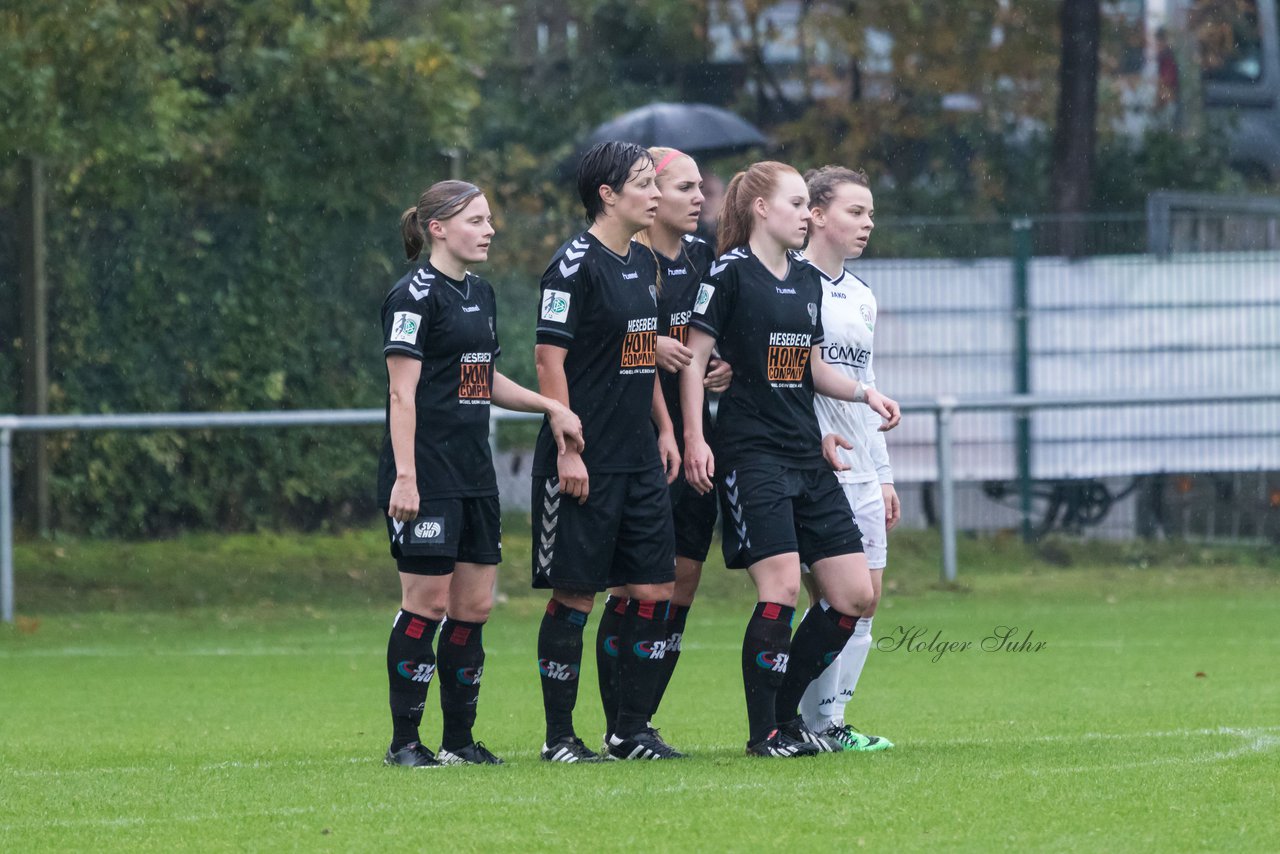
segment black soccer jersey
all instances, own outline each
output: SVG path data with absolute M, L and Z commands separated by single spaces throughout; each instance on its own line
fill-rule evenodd
M 583 457 L 589 473 L 642 471 L 659 463 L 656 439 L 651 423 L 657 330 L 656 269 L 653 254 L 645 247 L 633 242 L 626 257 L 618 256 L 587 231 L 561 247 L 542 276 L 536 342 L 567 348 L 564 366 L 572 410 L 580 417 L 586 446 Z M 548 476 L 556 474 L 557 449 L 545 420 L 535 451 L 533 475 Z
M 819 271 L 797 256 L 788 254 L 789 268 L 784 280 L 776 279 L 746 247 L 727 252 L 712 264 L 695 298 L 689 324 L 715 337 L 721 354 L 735 369 L 732 383 L 721 399 L 711 443 L 717 458 L 717 469 L 725 471 L 757 461 L 774 462 L 805 468 L 825 467 L 813 404 L 814 390 L 809 362 L 811 346 L 823 342 L 821 315 L 822 286 Z
M 715 259 L 714 250 L 707 242 L 693 235 L 686 235 L 681 242 L 681 251 L 677 260 L 672 260 L 655 251 L 662 283 L 659 292 L 659 335 L 674 337 L 683 344 L 687 344 L 687 330 L 695 296 L 703 277 Z M 667 408 L 674 426 L 676 440 L 683 451 L 683 420 L 680 408 L 679 374 L 660 370 L 659 375 Z M 704 396 L 703 423 L 710 424 L 709 403 Z
M 496 305 L 492 287 L 484 280 L 468 273 L 462 282 L 450 279 L 424 261 L 395 285 L 385 299 L 382 310 L 384 355 L 402 355 L 422 362 L 416 394 L 415 460 L 420 498 L 473 497 L 497 495 L 497 487 L 489 444 L 490 402 L 494 364 L 499 351 L 496 329 Z M 378 498 L 382 507 L 387 507 L 397 472 L 390 439 L 390 399 L 387 395 L 387 428 L 379 463 Z

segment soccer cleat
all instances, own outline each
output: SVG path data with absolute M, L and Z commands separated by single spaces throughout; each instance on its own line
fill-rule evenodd
M 889 749 L 894 746 L 892 742 L 885 738 L 861 733 L 852 726 L 844 724 L 835 724 L 823 731 L 822 736 L 838 741 L 846 751 L 869 752 L 875 752 Z
M 442 747 L 438 755 L 439 763 L 443 765 L 499 765 L 504 764 L 502 760 L 486 748 L 483 743 L 478 741 L 453 751 Z
M 787 758 L 814 756 L 821 752 L 818 747 L 811 743 L 795 740 L 779 729 L 773 729 L 765 739 L 747 745 L 746 751 L 749 756 Z
M 442 764 L 429 749 L 417 742 L 412 742 L 393 752 L 389 747 L 384 759 L 384 764 L 391 766 L 416 767 L 437 767 Z
M 568 763 L 583 762 L 593 763 L 602 761 L 601 756 L 587 748 L 583 742 L 578 737 L 565 737 L 551 744 L 544 744 L 541 750 L 541 759 L 547 761 Z
M 823 734 L 816 733 L 805 724 L 802 718 L 798 717 L 790 721 L 779 725 L 779 730 L 794 741 L 809 744 L 816 748 L 818 752 L 825 753 L 841 752 L 845 749 L 842 743 Z
M 664 741 L 655 728 L 645 728 L 632 736 L 624 738 L 615 734 L 609 736 L 605 756 L 611 760 L 629 760 L 633 759 L 650 760 L 685 758 L 686 754 L 679 752 Z

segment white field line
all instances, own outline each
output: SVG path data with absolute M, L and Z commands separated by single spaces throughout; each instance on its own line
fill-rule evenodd
M 1236 735 L 1247 742 L 1232 749 L 1191 757 L 1164 757 L 1147 761 L 1040 769 L 1022 768 L 994 776 L 1090 773 L 1103 770 L 1145 768 L 1160 765 L 1198 765 L 1225 761 L 1244 755 L 1272 751 L 1280 746 L 1280 737 L 1269 734 L 1280 727 L 1224 728 L 1123 734 L 1113 733 L 1093 733 L 1080 736 L 1049 736 L 1027 739 L 1010 738 L 1003 741 L 1045 742 L 1050 740 L 1163 738 L 1202 735 Z M 63 819 L 44 816 L 25 821 L 0 824 L 0 831 L 54 828 L 64 829 L 126 827 L 219 821 L 257 817 L 270 818 L 312 814 L 321 811 L 332 812 L 330 807 L 282 807 L 264 810 L 216 811 L 150 818 L 137 816 Z M 776 791 L 768 781 L 754 781 L 717 779 L 694 783 L 657 784 L 658 794 L 674 794 L 707 791 Z M 258 762 L 246 763 L 231 762 L 202 766 L 202 770 L 279 767 L 330 764 L 372 764 L 375 760 L 363 757 L 356 759 L 321 761 Z M 506 802 L 525 803 L 542 802 L 546 796 L 538 791 L 525 794 L 508 793 Z M 439 805 L 466 800 L 469 796 L 461 793 L 453 799 L 444 792 L 436 792 L 431 798 Z M 399 810 L 403 807 L 392 804 L 367 804 L 360 807 L 363 813 Z M 448 774 L 448 770 L 434 769 L 423 774 Z M 103 773 L 119 773 L 122 769 L 96 769 Z M 972 740 L 958 740 L 953 743 L 972 743 Z M 934 745 L 949 743 L 940 741 Z

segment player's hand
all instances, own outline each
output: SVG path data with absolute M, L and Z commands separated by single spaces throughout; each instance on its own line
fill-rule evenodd
M 703 381 L 704 387 L 708 392 L 721 393 L 727 390 L 731 384 L 733 373 L 731 365 L 723 360 L 713 357 L 708 364 L 708 370 Z
M 874 388 L 866 387 L 867 398 L 866 403 L 886 421 L 879 428 L 880 433 L 890 430 L 900 424 L 901 414 L 898 403 L 892 399 L 882 394 Z
M 661 335 L 657 337 L 656 354 L 656 364 L 662 369 L 670 373 L 677 373 L 692 362 L 693 351 L 685 346 L 676 338 Z
M 663 466 L 667 484 L 672 483 L 679 476 L 681 465 L 681 459 L 678 446 L 673 432 L 668 430 L 658 434 L 657 440 L 659 453 Z
M 558 403 L 548 410 L 548 422 L 561 457 L 569 450 L 580 454 L 586 449 L 580 420 L 576 414 L 562 404 Z
M 712 451 L 703 438 L 691 441 L 686 437 L 684 464 L 684 470 L 687 481 L 699 494 L 705 494 L 713 490 L 714 466 L 714 459 Z
M 885 511 L 886 532 L 892 530 L 901 518 L 901 507 L 899 498 L 893 483 L 886 483 L 881 485 Z
M 411 521 L 417 517 L 420 503 L 416 482 L 416 476 L 397 476 L 392 488 L 387 515 L 393 520 L 403 522 Z
M 838 449 L 853 450 L 853 444 L 837 433 L 828 433 L 823 436 L 821 444 L 823 457 L 834 471 L 847 471 L 851 467 L 840 458 Z
M 557 470 L 561 492 L 578 499 L 579 504 L 585 504 L 588 498 L 589 490 L 589 478 L 587 469 L 581 455 L 573 451 L 567 450 L 557 458 Z

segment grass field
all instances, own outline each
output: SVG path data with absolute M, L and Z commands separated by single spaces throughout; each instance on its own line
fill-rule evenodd
M 0 851 L 244 849 L 371 850 L 807 850 L 1280 850 L 1280 634 L 1280 561 L 1267 554 L 1121 546 L 1060 546 L 1034 553 L 1004 539 L 962 543 L 962 587 L 940 588 L 931 538 L 908 534 L 896 540 L 889 589 L 875 625 L 882 649 L 873 652 L 849 718 L 898 744 L 893 751 L 789 761 L 747 759 L 738 655 L 750 595 L 743 577 L 710 567 L 704 595 L 690 617 L 684 654 L 658 723 L 667 739 L 694 757 L 674 763 L 551 766 L 537 761 L 542 722 L 533 642 L 543 602 L 526 594 L 527 550 L 519 523 L 509 523 L 502 603 L 485 631 L 488 656 L 477 733 L 509 764 L 500 768 L 388 769 L 380 764 L 388 733 L 384 655 L 395 584 L 378 536 L 188 538 L 152 544 L 60 542 L 26 545 L 18 552 L 19 623 L 0 629 Z M 579 734 L 596 743 L 603 727 L 588 659 L 579 704 Z M 1002 625 L 1043 648 L 989 651 L 981 643 Z M 433 685 L 424 737 L 439 739 L 438 693 Z M 972 644 L 938 654 L 940 643 Z

